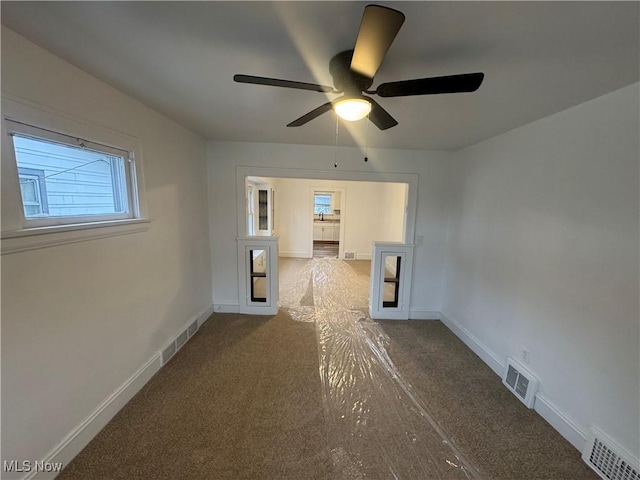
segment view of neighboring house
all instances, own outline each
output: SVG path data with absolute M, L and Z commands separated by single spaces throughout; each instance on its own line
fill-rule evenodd
M 128 207 L 124 162 L 125 158 L 92 151 L 85 148 L 65 146 L 14 135 L 15 153 L 26 218 L 51 217 L 117 213 L 127 213 Z

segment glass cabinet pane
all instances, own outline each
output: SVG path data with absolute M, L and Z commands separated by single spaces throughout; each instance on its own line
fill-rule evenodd
M 268 190 L 258 190 L 258 216 L 259 230 L 268 230 Z
M 399 284 L 400 278 L 401 256 L 389 255 L 383 255 L 384 274 L 383 293 L 383 307 L 390 308 L 398 307 Z
M 383 285 L 383 306 L 387 307 L 392 306 L 397 306 L 397 300 L 396 283 L 391 283 L 385 282 Z
M 250 270 L 251 284 L 250 286 L 251 302 L 267 302 L 267 251 L 263 249 L 249 250 Z

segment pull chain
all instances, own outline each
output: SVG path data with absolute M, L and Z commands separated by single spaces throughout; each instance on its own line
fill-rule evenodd
M 369 126 L 370 122 L 369 119 L 369 115 L 367 115 L 366 131 L 365 140 L 365 154 L 364 161 L 367 162 L 368 162 L 368 144 Z
M 336 126 L 335 137 L 334 158 L 334 166 L 336 169 L 338 165 L 337 161 L 338 153 L 338 146 L 339 126 L 339 119 L 337 115 L 336 116 Z

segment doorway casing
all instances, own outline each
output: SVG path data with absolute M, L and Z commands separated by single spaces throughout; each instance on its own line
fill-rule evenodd
M 236 170 L 236 198 L 237 236 L 239 244 L 250 239 L 248 238 L 245 202 L 245 187 L 247 177 L 252 176 L 278 178 L 347 181 L 358 181 L 388 183 L 407 183 L 405 222 L 403 244 L 413 244 L 415 236 L 415 227 L 417 212 L 417 201 L 418 175 L 407 173 L 363 172 L 332 170 L 322 170 L 292 169 L 276 167 L 246 167 L 238 166 Z M 277 306 L 277 293 L 278 289 L 277 276 L 273 276 L 270 281 L 274 282 L 270 287 L 276 296 L 271 298 Z M 244 262 L 238 261 L 238 279 L 245 277 L 243 270 Z M 273 311 L 256 311 L 252 313 L 258 314 L 273 314 Z M 239 298 L 239 302 L 242 308 L 243 298 Z M 411 280 L 406 287 L 410 289 Z

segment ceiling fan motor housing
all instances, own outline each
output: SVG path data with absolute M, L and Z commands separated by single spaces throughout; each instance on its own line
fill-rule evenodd
M 360 97 L 362 92 L 368 89 L 373 84 L 373 79 L 357 73 L 350 69 L 351 62 L 354 50 L 348 50 L 337 54 L 330 60 L 329 67 L 329 71 L 333 78 L 334 87 L 340 92 L 344 92 L 346 96 Z

